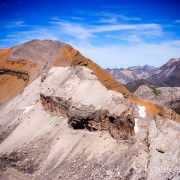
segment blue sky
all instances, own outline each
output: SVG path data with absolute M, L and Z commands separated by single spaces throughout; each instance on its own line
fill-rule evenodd
M 176 57 L 174 58 L 180 57 L 180 0 L 140 0 L 90 0 L 67 0 L 69 1 L 43 0 L 0 0 L 0 48 L 8 48 L 22 43 L 32 39 L 48 39 L 59 40 L 70 44 L 80 51 L 84 55 L 97 63 L 104 68 L 123 67 L 148 64 L 148 65 L 159 66 L 161 65 L 171 58 Z

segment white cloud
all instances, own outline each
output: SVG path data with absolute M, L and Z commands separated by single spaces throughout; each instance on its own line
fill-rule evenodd
M 9 42 L 11 44 L 16 44 L 14 45 L 20 44 L 33 39 L 48 39 L 57 40 L 58 38 L 59 37 L 55 34 L 46 29 L 42 28 L 38 28 L 38 29 L 29 30 L 28 32 L 28 30 L 26 31 L 16 32 L 8 35 L 6 39 L 4 39 L 4 41 Z
M 180 23 L 180 19 L 179 19 L 174 22 L 176 23 Z
M 65 34 L 73 36 L 79 39 L 84 40 L 89 38 L 94 35 L 92 33 L 89 29 L 88 29 L 79 24 L 74 23 L 62 22 L 53 22 L 53 24 L 55 24 L 59 26 L 60 27 L 56 27 L 60 30 Z
M 107 34 L 106 36 L 107 38 L 119 40 L 124 41 L 131 43 L 141 43 L 145 41 L 140 37 L 140 35 L 138 33 L 136 34 L 125 35 L 123 34 L 119 35 L 115 35 Z
M 108 19 L 110 23 L 114 23 L 120 21 L 118 20 L 123 21 L 121 20 L 126 21 L 138 21 L 142 19 L 138 17 L 128 17 L 124 15 L 120 14 L 110 13 L 104 12 L 99 13 L 95 14 L 101 18 L 100 22 L 101 20 L 105 20 L 103 21 L 108 22 Z
M 127 21 L 137 21 L 141 20 L 141 18 L 133 17 L 129 17 L 122 15 L 117 16 L 121 19 L 123 19 Z
M 78 20 L 83 20 L 85 18 L 81 17 L 72 16 L 68 18 L 71 18 L 69 19 Z
M 103 23 L 108 23 L 113 24 L 118 22 L 117 18 L 113 17 L 111 18 L 103 18 L 98 21 L 98 22 Z
M 13 22 L 9 22 L 6 26 L 6 28 L 18 28 L 28 26 L 23 22 L 25 21 L 11 21 Z
M 164 33 L 161 25 L 157 24 L 118 24 L 112 24 L 110 23 L 105 25 L 99 24 L 94 26 L 85 24 L 75 23 L 64 21 L 56 17 L 54 17 L 48 26 L 44 27 L 32 26 L 31 29 L 22 31 L 13 31 L 1 42 L 6 44 L 6 42 L 12 43 L 14 45 L 19 44 L 32 39 L 47 39 L 60 40 L 69 43 L 79 50 L 82 54 L 90 58 L 94 61 L 100 65 L 105 68 L 110 67 L 126 67 L 134 65 L 142 65 L 147 64 L 157 66 L 159 66 L 166 62 L 169 59 L 173 57 L 180 57 L 180 40 L 166 41 L 162 43 L 157 43 L 151 44 L 146 43 L 144 37 L 153 37 L 160 36 Z M 107 44 L 105 41 L 103 45 L 94 45 L 91 43 L 91 39 L 96 40 L 93 42 L 98 42 L 98 35 L 102 33 L 107 37 L 112 38 L 111 44 Z M 114 39 L 127 41 L 129 43 L 112 45 L 114 41 Z M 16 21 L 15 25 L 20 26 L 26 24 L 22 21 Z M 115 31 L 120 33 L 118 35 L 114 33 Z
M 51 24 L 57 26 L 55 27 L 60 29 L 64 34 L 72 36 L 78 39 L 85 40 L 86 40 L 92 37 L 98 33 L 108 32 L 119 31 L 126 31 L 124 30 L 133 31 L 131 32 L 136 31 L 136 34 L 156 36 L 158 36 L 162 35 L 162 27 L 158 24 L 119 24 L 113 25 L 115 24 L 101 25 L 103 24 L 91 26 L 89 25 L 84 25 L 77 23 L 66 22 L 60 21 L 51 21 Z
M 161 26 L 157 24 L 132 24 L 134 25 L 130 24 L 122 24 L 118 25 L 112 25 L 96 26 L 91 26 L 91 27 L 90 31 L 93 32 L 105 32 L 112 31 L 127 30 L 141 30 L 139 31 L 146 30 L 156 30 L 161 31 Z

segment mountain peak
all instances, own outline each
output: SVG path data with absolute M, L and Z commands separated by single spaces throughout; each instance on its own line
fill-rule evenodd
M 155 67 L 154 66 L 150 66 L 146 64 L 147 65 L 142 66 L 141 69 L 141 70 L 145 71 L 149 71 L 155 69 Z
M 166 64 L 170 64 L 180 62 L 180 58 L 173 58 L 169 60 Z
M 134 66 L 126 68 L 129 70 L 140 70 L 147 71 L 152 70 L 156 67 L 150 66 L 146 64 L 147 65 L 141 66 Z

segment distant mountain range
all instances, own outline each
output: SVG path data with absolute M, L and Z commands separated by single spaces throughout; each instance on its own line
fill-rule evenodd
M 133 82 L 140 79 L 144 79 L 148 78 L 148 77 L 156 72 L 156 68 L 152 66 L 145 65 L 143 66 L 136 66 L 130 67 L 126 69 L 120 68 L 121 69 L 116 68 L 112 69 L 108 68 L 105 70 L 107 71 L 117 79 L 115 80 L 117 80 L 122 84 L 126 84 L 130 82 Z
M 172 58 L 174 59 L 170 59 L 167 63 L 162 66 L 158 68 L 156 68 L 152 66 L 144 65 L 146 66 L 138 66 L 130 67 L 126 69 L 120 68 L 121 69 L 114 68 L 116 69 L 106 69 L 113 77 L 127 88 L 132 91 L 135 91 L 141 85 L 153 85 L 163 87 L 169 87 L 167 86 L 175 87 L 179 87 L 180 85 L 180 58 Z

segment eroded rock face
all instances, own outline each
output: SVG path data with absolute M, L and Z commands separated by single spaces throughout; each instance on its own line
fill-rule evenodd
M 90 69 L 83 67 L 74 67 L 70 68 L 52 68 L 43 80 L 41 88 L 41 101 L 46 111 L 47 111 L 55 115 L 62 115 L 68 116 L 68 122 L 71 127 L 75 129 L 87 129 L 91 131 L 97 131 L 104 130 L 109 131 L 112 136 L 116 139 L 124 139 L 133 138 L 134 134 L 134 116 L 133 111 L 135 105 L 131 102 L 124 98 L 122 94 L 114 92 L 115 91 L 108 90 L 99 82 L 97 78 Z

